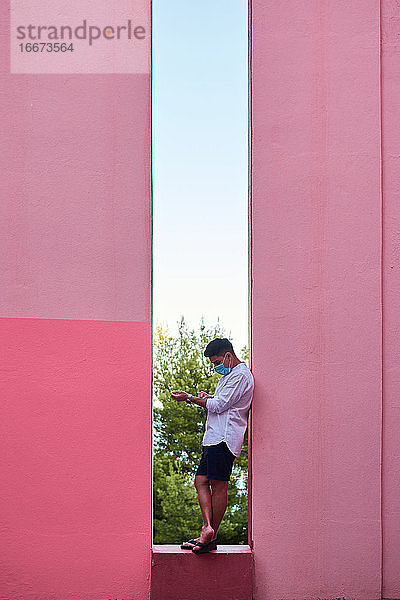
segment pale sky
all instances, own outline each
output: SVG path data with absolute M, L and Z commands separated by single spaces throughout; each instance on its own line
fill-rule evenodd
M 202 315 L 207 325 L 215 325 L 218 316 L 238 352 L 248 340 L 248 133 L 247 0 L 153 0 L 153 296 L 154 326 L 158 322 L 167 323 L 171 332 L 176 333 L 176 323 L 183 314 L 191 327 L 197 327 Z

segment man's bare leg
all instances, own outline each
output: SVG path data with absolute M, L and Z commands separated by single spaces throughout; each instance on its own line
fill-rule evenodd
M 214 537 L 217 537 L 217 532 L 225 512 L 227 505 L 227 492 L 228 482 L 212 479 L 210 479 L 209 482 L 211 486 L 212 490 L 211 502 L 212 504 L 212 516 L 211 525 L 214 531 Z
M 212 520 L 212 512 L 211 491 L 209 481 L 207 477 L 203 475 L 195 475 L 195 486 L 198 494 L 198 498 L 203 518 L 203 526 L 199 541 L 206 543 L 215 538 L 214 531 L 211 524 Z

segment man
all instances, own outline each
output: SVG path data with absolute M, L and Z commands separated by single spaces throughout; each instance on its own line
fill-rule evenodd
M 201 459 L 195 477 L 195 485 L 203 519 L 202 531 L 200 537 L 182 544 L 181 549 L 189 549 L 198 555 L 217 548 L 217 532 L 227 506 L 227 489 L 235 457 L 240 456 L 247 424 L 247 418 L 253 395 L 254 379 L 247 365 L 235 355 L 231 342 L 226 338 L 216 338 L 206 346 L 204 353 L 213 365 L 215 371 L 221 375 L 213 397 L 203 392 L 199 392 L 197 397 L 180 390 L 171 391 L 171 395 L 175 400 L 194 403 L 208 410 L 206 428 L 203 438 Z

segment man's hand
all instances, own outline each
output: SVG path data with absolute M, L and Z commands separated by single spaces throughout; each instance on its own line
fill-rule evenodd
M 189 394 L 183 391 L 177 390 L 173 390 L 171 393 L 171 398 L 180 401 L 187 401 L 191 404 L 195 404 L 203 408 L 207 408 L 206 407 L 207 400 L 210 396 L 204 392 L 200 392 L 195 396 L 191 396 L 190 400 L 188 400 Z
M 171 397 L 176 400 L 179 401 L 186 401 L 189 395 L 189 394 L 183 391 L 175 390 L 174 389 L 171 393 Z

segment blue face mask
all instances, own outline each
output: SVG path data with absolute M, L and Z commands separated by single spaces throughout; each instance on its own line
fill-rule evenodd
M 231 369 L 231 367 L 225 367 L 223 364 L 226 355 L 225 353 L 222 363 L 214 367 L 215 372 L 219 374 L 220 375 L 226 375 L 230 373 Z

